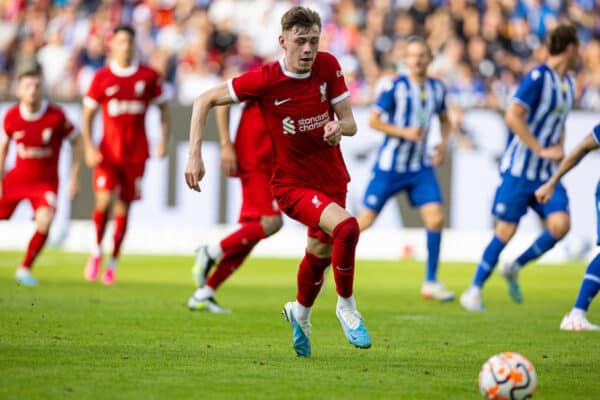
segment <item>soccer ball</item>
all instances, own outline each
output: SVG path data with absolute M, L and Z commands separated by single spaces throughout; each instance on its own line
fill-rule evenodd
M 479 374 L 478 382 L 480 390 L 484 397 L 491 400 L 515 400 L 530 399 L 536 391 L 537 377 L 534 367 L 531 362 L 523 356 L 517 353 L 505 352 L 493 356 L 484 363 Z

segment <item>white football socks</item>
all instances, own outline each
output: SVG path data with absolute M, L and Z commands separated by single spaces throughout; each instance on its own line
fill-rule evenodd
M 354 297 L 352 296 L 346 298 L 339 296 L 338 295 L 337 308 L 342 309 L 356 310 L 356 305 Z
M 309 321 L 311 313 L 312 307 L 306 307 L 301 304 L 297 301 L 295 301 L 294 304 L 294 308 L 293 310 L 296 320 L 303 321 Z
M 223 251 L 220 245 L 220 243 L 216 244 L 215 244 L 207 246 L 207 253 L 209 257 L 213 260 L 217 260 L 218 259 L 223 255 Z
M 209 286 L 205 285 L 205 286 L 196 290 L 194 294 L 194 298 L 198 300 L 204 300 L 214 296 L 215 290 Z

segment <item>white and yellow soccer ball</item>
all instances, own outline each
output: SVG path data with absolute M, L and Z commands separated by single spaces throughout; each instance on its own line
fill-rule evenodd
M 505 352 L 493 356 L 484 363 L 479 374 L 478 382 L 480 390 L 484 397 L 491 400 L 520 400 L 532 398 L 536 390 L 537 380 L 537 376 L 534 368 L 531 362 L 525 357 L 517 353 Z

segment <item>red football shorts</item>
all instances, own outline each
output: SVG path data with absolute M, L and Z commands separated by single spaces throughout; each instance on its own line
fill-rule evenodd
M 55 210 L 57 202 L 57 185 L 51 182 L 47 183 L 41 182 L 37 182 L 33 183 L 25 182 L 20 178 L 9 172 L 2 181 L 2 194 L 0 198 L 0 219 L 8 219 L 12 214 L 19 203 L 23 200 L 28 200 L 35 212 L 40 208 L 45 207 Z
M 265 172 L 256 172 L 254 173 L 241 175 L 240 178 L 242 185 L 242 204 L 239 219 L 240 223 L 248 221 L 257 220 L 262 216 L 277 216 L 281 215 L 277 203 L 273 197 L 270 184 L 270 174 Z
M 303 187 L 279 185 L 273 188 L 273 193 L 282 211 L 291 218 L 300 222 L 308 226 L 308 236 L 317 239 L 323 243 L 332 243 L 332 238 L 318 227 L 320 217 L 323 211 L 329 204 L 334 202 L 345 209 L 346 197 L 346 192 L 342 192 L 333 194 L 326 194 L 317 190 Z
M 145 167 L 145 163 L 125 164 L 101 164 L 94 168 L 93 177 L 93 186 L 94 192 L 118 190 L 118 194 L 120 199 L 126 202 L 130 202 L 141 199 L 141 182 L 144 172 Z

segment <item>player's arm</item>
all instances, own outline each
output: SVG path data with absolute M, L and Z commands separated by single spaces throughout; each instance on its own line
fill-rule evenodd
M 357 131 L 357 127 L 351 107 L 349 97 L 333 105 L 334 112 L 338 120 L 330 121 L 325 125 L 323 138 L 331 147 L 339 144 L 342 136 L 351 136 L 355 135 Z
M 535 194 L 538 201 L 545 204 L 551 197 L 556 186 L 562 177 L 578 164 L 588 153 L 599 148 L 600 148 L 600 144 L 595 139 L 592 133 L 590 133 L 579 143 L 575 149 L 564 158 L 551 178 L 537 190 Z
M 237 171 L 237 159 L 235 150 L 231 138 L 229 129 L 230 117 L 230 106 L 228 105 L 218 107 L 215 109 L 216 115 L 216 122 L 219 134 L 221 150 L 221 168 L 224 174 L 228 176 L 234 176 Z
M 5 173 L 5 162 L 7 157 L 10 141 L 9 137 L 0 131 L 0 199 L 2 196 L 2 181 L 4 177 Z
M 92 123 L 97 111 L 97 106 L 88 105 L 84 99 L 84 101 L 82 120 L 82 128 L 81 133 L 85 155 L 86 164 L 91 168 L 93 168 L 99 164 L 102 160 L 102 156 L 94 144 L 92 137 Z
M 435 148 L 436 153 L 434 155 L 432 159 L 432 163 L 437 166 L 444 162 L 446 155 L 447 149 L 447 145 L 452 128 L 450 120 L 447 112 L 443 112 L 439 114 L 440 127 L 442 140 Z
M 224 82 L 205 92 L 196 99 L 193 104 L 192 114 L 190 123 L 189 142 L 189 156 L 185 171 L 185 177 L 187 185 L 192 189 L 196 191 L 200 191 L 199 183 L 205 174 L 205 170 L 202 158 L 201 148 L 207 119 L 210 109 L 216 106 L 223 105 L 232 104 L 234 101 L 229 91 L 227 82 Z
M 383 111 L 376 109 L 371 112 L 369 120 L 369 126 L 373 129 L 380 131 L 389 136 L 396 137 L 400 137 L 408 140 L 417 142 L 422 141 L 424 132 L 424 127 L 400 127 L 384 121 L 382 118 Z
M 69 188 L 69 192 L 71 200 L 75 199 L 79 192 L 79 175 L 81 167 L 81 163 L 83 154 L 83 140 L 81 135 L 76 135 L 70 140 L 70 144 L 72 149 L 72 158 L 70 178 Z
M 157 145 L 156 151 L 156 155 L 161 158 L 165 157 L 168 153 L 169 133 L 170 119 L 169 106 L 167 101 L 164 101 L 157 104 L 160 114 L 161 135 L 161 139 Z
M 530 149 L 544 159 L 559 160 L 563 158 L 564 153 L 560 144 L 555 145 L 545 148 L 541 146 L 531 132 L 526 119 L 527 109 L 521 104 L 517 102 L 512 102 L 507 109 L 505 116 L 505 121 L 507 125 L 516 136 Z

